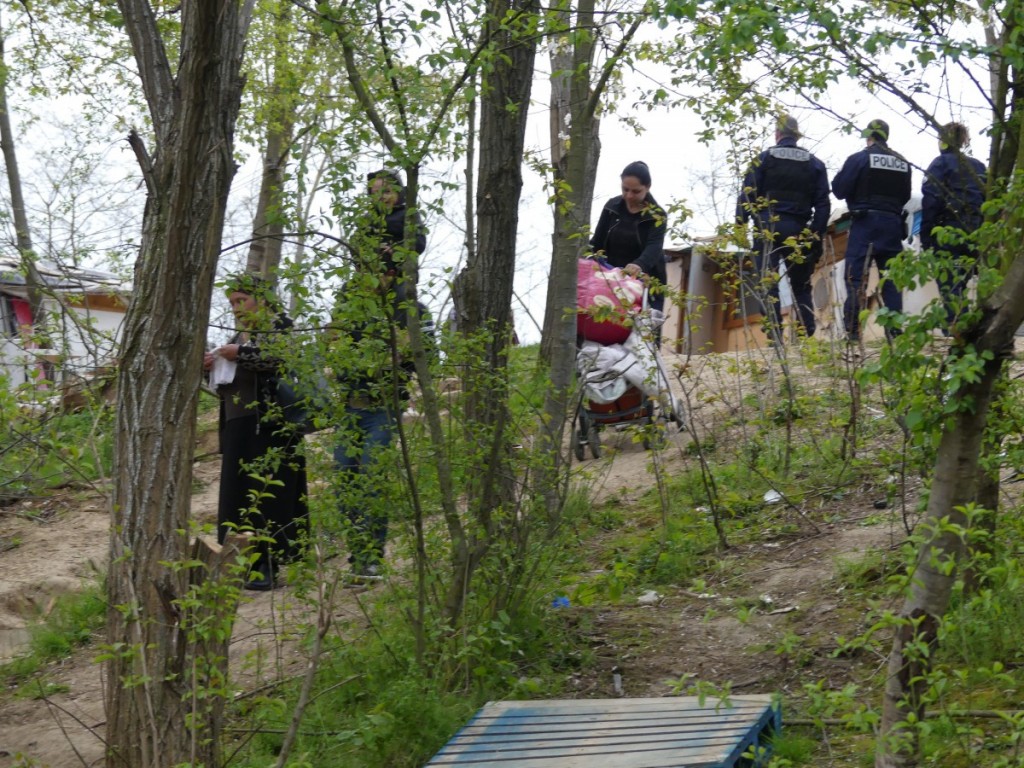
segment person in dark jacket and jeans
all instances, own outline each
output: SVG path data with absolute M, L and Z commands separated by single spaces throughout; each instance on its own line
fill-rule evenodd
M 401 271 L 401 264 L 397 257 L 397 248 L 404 242 L 407 211 L 404 186 L 400 176 L 395 172 L 388 170 L 379 170 L 368 174 L 368 189 L 372 204 L 361 229 L 358 247 L 364 255 L 376 253 L 389 270 Z M 426 233 L 417 214 L 413 222 L 415 234 L 412 251 L 419 255 L 424 252 L 426 245 Z
M 832 191 L 837 198 L 847 202 L 851 216 L 851 224 L 845 259 L 845 276 L 847 295 L 844 307 L 844 319 L 848 341 L 854 342 L 860 339 L 860 315 L 865 303 L 863 289 L 870 258 L 877 265 L 882 281 L 882 299 L 886 308 L 897 313 L 902 312 L 902 292 L 885 277 L 891 259 L 902 251 L 906 230 L 905 207 L 911 196 L 911 167 L 908 161 L 888 147 L 889 127 L 885 121 L 877 119 L 871 121 L 862 133 L 867 142 L 864 149 L 848 157 L 842 168 L 832 181 Z M 887 336 L 897 335 L 898 331 L 887 329 Z
M 784 114 L 777 122 L 774 146 L 761 153 L 745 177 L 737 205 L 736 220 L 742 225 L 753 218 L 756 227 L 754 239 L 758 295 L 767 294 L 765 317 L 768 321 L 767 330 L 773 343 L 781 342 L 778 276 L 780 262 L 784 262 L 801 323 L 808 337 L 813 336 L 816 329 L 811 284 L 814 268 L 820 256 L 831 209 L 827 171 L 822 162 L 807 150 L 796 146 L 801 134 L 795 118 Z M 788 245 L 786 241 L 796 241 L 800 247 Z
M 270 351 L 276 343 L 272 336 L 290 330 L 293 322 L 284 314 L 268 283 L 256 274 L 240 274 L 227 279 L 226 291 L 239 330 L 230 341 L 204 356 L 204 369 L 211 372 L 218 357 L 236 363 L 233 377 L 216 388 L 220 399 L 220 442 L 222 457 L 218 510 L 218 540 L 221 545 L 232 530 L 255 532 L 261 539 L 254 547 L 258 555 L 245 586 L 248 590 L 273 590 L 278 566 L 299 557 L 307 519 L 307 482 L 305 458 L 297 449 L 302 437 L 274 417 L 276 389 L 282 361 Z
M 432 319 L 426 307 L 414 299 L 414 283 L 403 278 L 404 259 L 415 257 L 404 244 L 406 212 L 402 185 L 397 174 L 382 170 L 368 177 L 374 206 L 371 223 L 361 232 L 360 247 L 354 254 L 355 272 L 342 290 L 332 321 L 331 356 L 344 402 L 345 419 L 336 432 L 333 455 L 338 474 L 338 508 L 345 523 L 351 570 L 350 583 L 363 583 L 379 579 L 388 531 L 388 517 L 380 501 L 380 455 L 391 443 L 401 415 L 409 400 L 408 383 L 415 369 L 410 355 L 408 324 L 412 313 L 426 340 L 433 345 L 434 331 Z M 417 221 L 413 252 L 420 255 L 426 247 L 425 233 Z
M 634 276 L 645 274 L 653 278 L 649 304 L 652 309 L 663 310 L 665 297 L 661 289 L 667 280 L 663 248 L 666 231 L 666 214 L 650 193 L 652 180 L 649 168 L 644 162 L 636 161 L 626 166 L 621 175 L 622 195 L 613 198 L 605 204 L 590 242 L 594 255 Z
M 970 142 L 968 129 L 962 123 L 952 122 L 941 127 L 939 139 L 940 153 L 927 168 L 922 186 L 921 244 L 923 248 L 936 250 L 954 262 L 949 269 L 940 269 L 936 275 L 950 327 L 954 324 L 968 282 L 976 270 L 978 253 L 976 245 L 968 236 L 981 226 L 983 219 L 981 208 L 985 198 L 986 168 L 981 162 L 965 153 Z M 961 230 L 955 235 L 959 242 L 939 243 L 936 230 L 939 226 Z

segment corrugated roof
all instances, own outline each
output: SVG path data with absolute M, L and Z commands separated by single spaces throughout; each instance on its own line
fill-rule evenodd
M 113 273 L 95 269 L 63 267 L 46 261 L 38 261 L 36 267 L 47 286 L 53 290 L 70 291 L 131 293 L 132 284 Z M 0 287 L 7 286 L 23 288 L 26 284 L 19 259 L 8 257 L 0 257 Z

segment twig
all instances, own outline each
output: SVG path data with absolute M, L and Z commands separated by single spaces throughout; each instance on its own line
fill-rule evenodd
M 57 710 L 74 720 L 79 725 L 103 744 L 106 746 L 107 742 L 91 727 L 65 708 L 43 695 L 42 700 L 48 706 L 48 711 L 67 742 L 83 766 L 89 768 L 89 764 L 77 748 L 60 719 L 54 714 L 53 710 Z M 40 682 L 39 687 L 41 692 L 44 691 Z
M 1003 719 L 1024 716 L 1024 710 L 963 710 L 961 711 L 930 711 L 925 713 L 925 719 L 938 719 L 942 718 L 961 719 Z M 814 727 L 823 725 L 834 726 L 846 726 L 850 724 L 848 720 L 840 718 L 786 718 L 786 726 L 809 726 Z

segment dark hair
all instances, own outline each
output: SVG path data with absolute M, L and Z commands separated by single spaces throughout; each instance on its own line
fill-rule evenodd
M 401 177 L 397 172 L 387 169 L 381 169 L 367 174 L 367 184 L 371 183 L 375 179 L 381 178 L 389 180 L 396 188 L 399 192 L 404 190 L 404 186 L 402 182 Z
M 651 177 L 649 167 L 642 161 L 634 161 L 626 166 L 620 175 L 621 179 L 629 176 L 637 178 L 643 186 L 651 187 Z
M 397 172 L 386 169 L 381 169 L 367 174 L 367 184 L 370 186 L 375 179 L 384 179 L 388 181 L 391 189 L 397 196 L 397 205 L 405 205 L 405 188 L 402 182 L 401 177 Z
M 946 147 L 954 149 L 961 149 L 967 146 L 970 138 L 969 131 L 966 126 L 958 122 L 951 122 L 941 127 L 939 134 L 939 139 Z
M 795 118 L 787 114 L 783 114 L 778 117 L 776 124 L 776 129 L 779 134 L 784 137 L 789 137 L 797 139 L 802 138 L 798 122 Z

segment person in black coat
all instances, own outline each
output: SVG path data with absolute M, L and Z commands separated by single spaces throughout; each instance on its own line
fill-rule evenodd
M 927 168 L 922 186 L 921 244 L 923 248 L 939 250 L 943 256 L 955 260 L 950 270 L 940 269 L 936 275 L 950 327 L 954 324 L 966 286 L 976 269 L 978 255 L 976 245 L 969 236 L 982 225 L 983 217 L 981 209 L 985 198 L 986 168 L 980 161 L 967 155 L 965 151 L 970 142 L 968 129 L 963 124 L 952 122 L 941 127 L 939 141 L 940 153 Z M 960 230 L 955 236 L 958 242 L 939 242 L 937 230 L 940 226 Z
M 743 226 L 753 218 L 756 227 L 754 245 L 759 296 L 767 283 L 767 307 L 764 313 L 769 322 L 767 329 L 773 342 L 781 341 L 781 320 L 779 306 L 778 273 L 780 262 L 784 262 L 801 323 L 808 338 L 816 331 L 811 282 L 815 266 L 820 257 L 831 208 L 827 171 L 822 161 L 796 144 L 802 135 L 795 117 L 784 115 L 778 121 L 775 133 L 776 145 L 761 153 L 745 177 L 737 205 L 736 220 Z M 786 245 L 787 241 L 797 242 L 801 246 Z
M 651 309 L 663 310 L 665 297 L 661 288 L 667 281 L 663 246 L 667 228 L 667 215 L 650 193 L 652 181 L 649 169 L 645 162 L 637 161 L 626 166 L 621 175 L 622 195 L 613 198 L 605 204 L 590 242 L 594 255 L 634 276 L 645 274 L 652 278 L 649 305 Z
M 908 161 L 888 146 L 889 126 L 885 121 L 877 119 L 871 121 L 862 133 L 867 142 L 864 149 L 848 157 L 842 168 L 832 181 L 832 191 L 837 198 L 847 202 L 851 216 L 851 224 L 845 259 L 845 276 L 847 295 L 844 307 L 844 319 L 848 341 L 857 341 L 860 336 L 860 315 L 864 302 L 862 290 L 870 257 L 877 265 L 882 281 L 882 299 L 885 307 L 894 312 L 902 312 L 902 292 L 885 277 L 890 260 L 902 251 L 906 230 L 905 207 L 911 196 L 911 167 Z M 887 335 L 892 336 L 896 331 L 887 330 Z
M 220 442 L 222 457 L 218 509 L 218 541 L 223 544 L 230 531 L 253 532 L 260 540 L 254 545 L 257 556 L 245 588 L 260 591 L 274 589 L 277 568 L 301 555 L 307 519 L 307 480 L 305 458 L 297 449 L 301 437 L 275 414 L 276 392 L 282 361 L 268 350 L 276 345 L 271 337 L 292 327 L 292 321 L 284 314 L 268 283 L 254 274 L 242 274 L 228 278 L 226 292 L 239 329 L 229 342 L 204 355 L 204 369 L 211 372 L 218 357 L 235 363 L 234 377 L 216 387 L 220 400 Z M 272 326 L 273 332 L 261 330 Z

